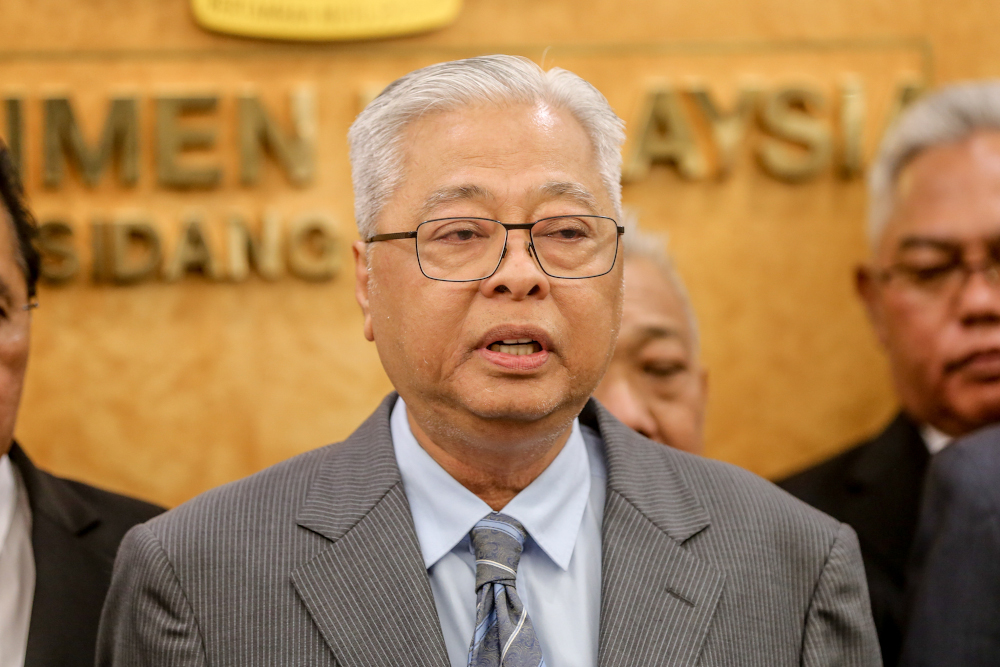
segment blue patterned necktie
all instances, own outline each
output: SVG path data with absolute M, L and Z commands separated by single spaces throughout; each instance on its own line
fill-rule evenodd
M 544 658 L 531 622 L 516 591 L 516 571 L 527 534 L 522 525 L 514 519 L 501 513 L 492 513 L 476 524 L 471 533 L 476 559 L 477 614 L 476 627 L 469 653 L 468 667 L 544 667 Z

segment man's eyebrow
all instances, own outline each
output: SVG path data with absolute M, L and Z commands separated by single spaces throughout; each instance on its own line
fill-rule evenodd
M 467 185 L 450 186 L 438 189 L 431 194 L 420 209 L 420 217 L 424 218 L 436 208 L 446 204 L 462 201 L 485 200 L 494 200 L 496 196 L 484 187 L 474 184 L 465 184 Z
M 640 340 L 642 345 L 651 340 L 669 338 L 682 339 L 681 332 L 676 328 L 660 325 L 650 325 L 642 328 L 640 334 Z
M 897 249 L 901 251 L 924 248 L 929 248 L 947 251 L 954 251 L 961 248 L 961 243 L 928 237 L 914 236 L 906 236 L 900 242 Z
M 539 188 L 542 194 L 549 198 L 556 199 L 568 199 L 586 208 L 591 211 L 597 211 L 599 207 L 595 196 L 581 184 L 573 182 L 566 182 L 554 181 L 545 184 Z

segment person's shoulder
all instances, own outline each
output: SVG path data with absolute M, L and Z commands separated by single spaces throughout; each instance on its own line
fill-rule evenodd
M 146 521 L 165 511 L 163 507 L 129 496 L 117 493 L 80 481 L 58 476 L 35 466 L 16 442 L 9 455 L 26 483 L 34 512 L 49 514 L 62 523 L 67 523 L 74 530 L 90 532 L 95 525 L 98 533 L 110 534 L 118 539 L 132 526 Z
M 868 438 L 850 445 L 847 449 L 821 462 L 777 481 L 778 486 L 811 505 L 824 508 L 848 491 L 853 483 L 887 469 L 896 468 L 902 459 L 913 460 L 915 451 L 918 458 L 926 452 L 917 426 L 904 413 L 899 413 L 882 431 Z
M 783 525 L 797 529 L 807 525 L 826 535 L 835 535 L 840 529 L 842 523 L 790 494 L 773 483 L 750 471 L 732 464 L 661 447 L 660 455 L 668 458 L 681 477 L 694 491 L 698 499 L 707 509 L 715 522 L 736 526 Z
M 136 524 L 145 522 L 163 513 L 165 508 L 156 504 L 133 497 L 113 492 L 75 480 L 50 476 L 55 480 L 64 484 L 89 505 L 101 516 L 102 520 L 113 526 L 117 526 L 125 530 Z
M 247 477 L 208 490 L 160 515 L 148 524 L 155 534 L 163 534 L 178 530 L 183 530 L 192 523 L 214 523 L 228 520 L 245 512 L 260 516 L 276 513 L 284 514 L 293 513 L 304 501 L 312 482 L 321 469 L 325 460 L 345 443 L 337 443 L 306 452 L 268 467 Z

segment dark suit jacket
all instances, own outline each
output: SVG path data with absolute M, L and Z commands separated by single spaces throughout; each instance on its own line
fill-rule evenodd
M 913 604 L 901 662 L 905 667 L 983 667 L 1000 665 L 1000 426 L 994 426 L 957 441 L 935 457 L 928 474 L 917 537 L 914 547 L 912 581 Z
M 244 480 L 215 489 L 129 532 L 122 544 L 99 633 L 98 664 L 107 667 L 271 667 L 277 665 L 321 667 L 446 667 L 449 663 L 441 626 L 394 452 L 389 421 L 396 396 L 392 394 L 346 442 L 308 452 Z M 854 531 L 746 471 L 654 443 L 627 428 L 592 400 L 579 419 L 602 434 L 608 473 L 602 532 L 602 590 L 598 664 L 602 667 L 660 667 L 876 667 L 881 664 Z
M 778 484 L 797 497 L 850 526 L 857 532 L 863 556 L 875 621 L 885 665 L 891 667 L 898 663 L 906 619 L 905 589 L 907 565 L 916 528 L 923 483 L 930 456 L 916 424 L 901 412 L 883 432 L 832 459 L 782 481 Z
M 16 467 L 25 483 L 32 513 L 32 542 L 36 572 L 36 580 L 25 662 L 26 667 L 92 667 L 100 614 L 110 581 L 114 557 L 121 539 L 131 527 L 161 513 L 163 508 L 97 489 L 84 484 L 56 477 L 36 468 L 16 442 L 9 453 L 12 464 Z

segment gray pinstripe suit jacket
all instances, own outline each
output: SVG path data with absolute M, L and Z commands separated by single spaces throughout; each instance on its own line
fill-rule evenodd
M 347 441 L 299 456 L 244 480 L 213 490 L 131 531 L 122 544 L 100 626 L 98 666 L 209 666 L 337 665 L 341 667 L 448 666 L 446 649 L 391 443 L 389 419 L 394 393 Z M 738 468 L 685 454 L 651 442 L 631 431 L 592 400 L 580 417 L 600 431 L 606 447 L 608 486 L 603 528 L 603 567 L 600 666 L 632 667 L 644 665 L 872 666 L 881 664 L 855 533 L 763 480 Z

